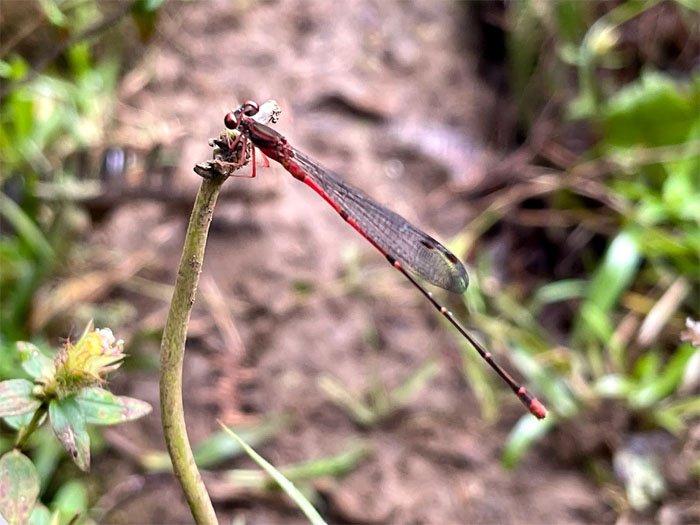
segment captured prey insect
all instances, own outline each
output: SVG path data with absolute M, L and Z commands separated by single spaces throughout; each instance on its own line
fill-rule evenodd
M 293 176 L 310 187 L 332 206 L 343 219 L 385 256 L 391 265 L 404 275 L 478 352 L 508 385 L 532 414 L 541 420 L 547 413 L 544 405 L 513 379 L 508 372 L 493 360 L 492 355 L 458 323 L 451 311 L 439 303 L 434 297 L 413 275 L 451 292 L 463 293 L 468 285 L 468 277 L 464 267 L 458 258 L 437 241 L 411 224 L 402 217 L 380 205 L 364 194 L 348 185 L 341 178 L 289 144 L 286 138 L 273 129 L 255 120 L 260 108 L 254 101 L 246 101 L 240 108 L 227 114 L 224 121 L 227 128 L 237 133 L 226 145 L 229 151 L 239 148 L 245 153 L 251 143 L 252 172 L 251 177 L 255 177 L 255 147 L 280 164 Z M 234 167 L 239 167 L 246 163 L 248 156 L 244 153 Z

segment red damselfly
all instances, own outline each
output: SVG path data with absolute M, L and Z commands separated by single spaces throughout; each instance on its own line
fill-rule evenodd
M 547 412 L 544 405 L 513 379 L 508 372 L 493 360 L 492 355 L 470 334 L 457 321 L 451 311 L 439 303 L 434 297 L 413 275 L 451 292 L 463 293 L 468 285 L 468 277 L 464 267 L 458 258 L 437 241 L 411 224 L 402 217 L 380 205 L 364 194 L 348 185 L 341 178 L 289 144 L 286 138 L 273 129 L 257 121 L 254 117 L 259 111 L 258 103 L 247 101 L 238 109 L 225 115 L 225 127 L 238 133 L 227 145 L 230 151 L 239 147 L 246 153 L 250 143 L 254 146 L 251 151 L 253 173 L 249 177 L 255 177 L 255 146 L 267 156 L 278 162 L 293 176 L 310 187 L 329 203 L 343 219 L 383 254 L 392 265 L 408 279 L 478 352 L 508 385 L 533 415 L 541 419 L 545 417 Z M 241 166 L 248 161 L 244 152 L 237 165 Z

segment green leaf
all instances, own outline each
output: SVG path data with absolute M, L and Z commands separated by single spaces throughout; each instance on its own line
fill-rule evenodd
M 157 11 L 162 5 L 164 0 L 137 0 L 132 6 L 132 12 L 137 12 L 141 13 L 152 12 Z
M 42 353 L 39 348 L 29 342 L 21 341 L 17 343 L 17 349 L 19 353 L 22 366 L 25 371 L 33 378 L 46 377 L 54 376 L 55 370 L 54 361 Z
M 110 392 L 98 387 L 85 388 L 81 390 L 76 399 L 85 417 L 85 422 L 98 425 L 112 425 L 134 420 L 139 418 L 151 412 L 152 408 L 149 403 L 136 399 L 123 396 L 116 396 Z
M 542 305 L 574 299 L 578 299 L 585 294 L 586 286 L 586 281 L 582 279 L 568 279 L 548 283 L 540 287 L 534 295 L 533 302 L 538 308 Z
M 654 411 L 653 416 L 657 424 L 664 428 L 672 434 L 678 435 L 687 427 L 686 422 L 692 420 L 700 415 L 700 397 L 694 396 L 676 401 Z
M 20 428 L 29 424 L 33 417 L 33 412 L 29 412 L 24 414 L 16 416 L 9 416 L 3 417 L 3 420 L 11 427 L 16 430 L 19 430 Z M 40 424 L 45 419 L 45 415 L 39 423 Z
M 11 525 L 25 523 L 32 512 L 40 489 L 40 481 L 39 476 L 31 460 L 17 450 L 12 450 L 0 457 L 0 515 Z
M 30 381 L 23 379 L 12 379 L 0 382 L 0 417 L 21 415 L 35 411 L 42 403 L 32 395 L 32 391 L 34 386 Z
M 557 414 L 564 418 L 573 418 L 579 410 L 575 399 L 567 387 L 566 382 L 555 374 L 548 373 L 536 359 L 526 350 L 516 343 L 511 346 L 510 358 L 517 368 L 536 386 L 536 390 L 544 394 L 543 398 L 548 406 Z M 526 416 L 532 419 L 537 422 L 532 416 Z M 546 420 L 549 421 L 550 415 Z
M 700 94 L 693 84 L 683 83 L 661 73 L 645 71 L 636 82 L 629 84 L 617 92 L 608 102 L 604 109 L 605 143 L 612 148 L 626 148 L 636 145 L 651 147 L 685 143 L 698 119 L 698 99 Z
M 688 9 L 696 12 L 700 12 L 700 0 L 675 0 L 678 4 L 683 6 Z
M 67 20 L 65 16 L 60 9 L 59 5 L 53 0 L 39 0 L 39 5 L 44 14 L 51 24 L 56 26 L 63 27 L 66 25 Z
M 78 467 L 85 472 L 89 471 L 90 461 L 90 441 L 85 424 L 85 417 L 82 412 L 78 403 L 74 397 L 69 397 L 61 400 L 52 400 L 49 406 L 49 415 L 52 427 L 56 436 L 62 444 Z
M 22 57 L 18 55 L 13 55 L 6 63 L 9 68 L 8 74 L 7 78 L 15 81 L 24 78 L 27 74 L 30 68 L 29 63 Z
M 663 203 L 668 207 L 668 211 L 674 213 L 677 217 L 691 221 L 700 216 L 700 180 L 697 175 L 700 171 L 700 141 L 698 146 L 696 154 L 686 159 L 678 159 L 664 163 L 668 176 L 663 183 L 662 192 Z
M 29 441 L 28 446 L 32 447 L 32 460 L 41 479 L 45 489 L 45 484 L 52 480 L 54 475 L 59 467 L 59 463 L 65 458 L 65 452 L 60 442 L 54 437 L 53 432 L 49 425 L 39 427 L 33 434 Z M 48 414 L 46 413 L 41 420 L 48 420 Z
M 0 78 L 7 79 L 10 75 L 12 71 L 11 65 L 6 61 L 4 60 L 0 60 Z
M 51 503 L 51 507 L 54 512 L 59 512 L 61 518 L 60 523 L 66 523 L 71 522 L 78 516 L 86 512 L 88 508 L 88 494 L 85 484 L 79 480 L 72 480 L 63 484 L 58 490 Z
M 611 338 L 613 333 L 613 328 L 608 315 L 594 304 L 590 302 L 586 302 L 582 306 L 579 312 L 580 319 L 586 324 L 586 332 L 591 335 L 595 335 L 598 339 L 604 343 L 608 342 Z
M 697 350 L 689 344 L 680 347 L 674 354 L 666 367 L 662 373 L 629 394 L 629 401 L 632 406 L 636 408 L 647 408 L 668 396 L 674 392 L 683 378 L 688 363 Z
M 591 341 L 593 335 L 607 345 L 612 334 L 612 328 L 608 314 L 615 305 L 620 295 L 631 283 L 637 270 L 641 256 L 639 250 L 637 239 L 629 232 L 623 231 L 612 241 L 602 261 L 591 280 L 585 300 L 581 307 L 573 329 L 572 341 L 577 345 L 584 341 Z M 612 357 L 617 361 L 621 361 L 621 356 L 616 353 Z
M 19 237 L 26 241 L 38 258 L 45 260 L 51 260 L 54 256 L 54 252 L 52 247 L 47 239 L 32 218 L 16 203 L 2 193 L 0 193 L 0 213 L 16 231 Z
M 594 5 L 576 0 L 560 0 L 551 4 L 556 17 L 556 26 L 557 34 L 563 42 L 574 43 L 578 44 L 585 35 L 586 26 L 586 22 L 589 18 L 589 13 Z
M 249 456 L 275 480 L 280 487 L 297 505 L 304 513 L 309 520 L 314 525 L 326 525 L 326 523 L 320 515 L 298 489 L 272 465 L 250 447 L 233 432 L 220 422 L 220 424 L 227 433 L 236 440 Z
M 633 370 L 634 375 L 639 378 L 638 383 L 641 384 L 647 384 L 658 376 L 661 366 L 661 359 L 658 353 L 652 349 L 646 353 L 640 356 L 634 365 Z
M 65 52 L 67 60 L 75 76 L 78 77 L 85 75 L 91 71 L 91 50 L 90 46 L 87 42 L 83 41 L 70 46 Z
M 615 304 L 619 296 L 628 286 L 636 272 L 640 257 L 636 239 L 630 233 L 622 231 L 611 243 L 604 257 L 603 263 L 598 269 L 591 282 L 588 295 L 588 301 L 604 312 L 609 311 Z
M 597 379 L 593 385 L 593 391 L 599 396 L 604 398 L 619 399 L 625 398 L 630 391 L 634 388 L 634 384 L 629 378 L 619 374 L 610 374 Z
M 496 397 L 496 391 L 491 382 L 491 377 L 489 372 L 483 365 L 481 358 L 470 343 L 460 337 L 457 341 L 459 349 L 461 360 L 462 373 L 466 379 L 471 390 L 478 400 L 480 407 L 482 417 L 487 421 L 494 422 L 498 415 L 499 406 Z M 440 319 L 443 323 L 447 323 L 446 318 L 442 317 Z
M 163 0 L 137 0 L 132 6 L 131 11 L 132 17 L 136 25 L 142 40 L 144 41 L 150 38 L 154 31 L 158 12 Z
M 34 101 L 28 97 L 26 93 L 21 92 L 17 92 L 8 97 L 11 101 L 9 111 L 12 119 L 7 128 L 11 131 L 13 138 L 20 141 L 17 147 L 27 147 L 26 139 L 30 137 L 35 124 L 34 115 Z M 23 65 L 20 63 L 20 70 Z
M 29 518 L 28 525 L 51 525 L 51 514 L 47 507 L 40 503 L 37 503 L 34 508 Z
M 502 458 L 502 462 L 506 468 L 511 468 L 515 466 L 530 447 L 536 441 L 546 434 L 554 425 L 556 421 L 556 417 L 551 413 L 545 420 L 538 420 L 528 414 L 522 416 L 511 432 L 506 443 Z

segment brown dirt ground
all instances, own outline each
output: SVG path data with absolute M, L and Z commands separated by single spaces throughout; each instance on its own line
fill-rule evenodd
M 259 170 L 258 178 L 228 180 L 212 225 L 199 298 L 193 318 L 185 367 L 186 412 L 191 439 L 196 442 L 217 429 L 217 417 L 231 423 L 285 412 L 293 415 L 293 426 L 258 448 L 273 464 L 282 465 L 340 452 L 358 438 L 369 440 L 374 453 L 341 480 L 321 482 L 319 510 L 333 522 L 380 523 L 598 523 L 615 521 L 609 490 L 596 485 L 577 462 L 559 460 L 554 440 L 544 439 L 512 473 L 501 466 L 500 455 L 508 433 L 522 410 L 503 388 L 503 416 L 496 426 L 484 422 L 470 389 L 454 365 L 455 344 L 429 305 L 314 193 L 275 166 Z M 220 132 L 224 113 L 248 97 L 260 101 L 275 98 L 285 111 L 277 128 L 299 146 L 393 209 L 445 240 L 451 237 L 475 211 L 449 187 L 477 185 L 489 149 L 481 144 L 495 127 L 493 120 L 504 104 L 477 78 L 474 53 L 469 49 L 470 20 L 454 2 L 239 2 L 221 1 L 170 5 L 162 12 L 157 40 L 134 58 L 133 68 L 121 84 L 116 139 L 123 143 L 138 142 L 135 137 L 152 136 L 179 152 L 177 168 L 169 185 L 193 197 L 199 182 L 191 167 L 212 155 L 206 139 Z M 173 283 L 188 214 L 186 208 L 140 200 L 109 212 L 94 239 L 122 254 L 132 254 L 140 247 L 157 248 L 138 275 L 153 282 Z M 170 474 L 145 475 L 134 465 L 107 451 L 93 468 L 110 479 L 101 501 L 105 523 L 179 523 L 192 521 L 178 486 Z M 432 353 L 440 356 L 441 370 L 419 395 L 385 422 L 362 430 L 320 391 L 317 379 L 329 374 L 355 393 L 367 392 L 374 373 L 391 389 Z M 417 122 L 448 124 L 473 145 L 463 169 L 438 154 L 406 159 L 394 136 L 397 121 L 403 123 L 403 139 L 410 143 Z M 216 508 L 222 524 L 241 516 L 249 523 L 303 523 L 301 513 L 282 496 L 216 497 Z M 126 330 L 135 333 L 163 324 L 167 305 L 142 282 L 119 288 L 118 296 L 137 306 L 139 315 Z M 158 408 L 148 418 L 118 429 L 138 449 L 164 449 Z M 142 398 L 158 406 L 157 377 L 143 373 L 114 383 L 114 391 Z M 156 346 L 129 347 L 134 357 L 156 350 Z M 252 467 L 244 457 L 233 465 Z M 302 283 L 311 293 L 298 292 Z

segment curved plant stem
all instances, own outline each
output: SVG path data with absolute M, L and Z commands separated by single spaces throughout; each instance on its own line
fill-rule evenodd
M 632 1 L 624 2 L 614 8 L 598 19 L 588 30 L 580 47 L 579 66 L 579 81 L 581 92 L 596 117 L 600 117 L 600 96 L 599 89 L 600 83 L 596 78 L 596 67 L 599 54 L 607 51 L 600 47 L 601 42 L 605 40 L 605 34 L 608 39 L 612 39 L 612 32 L 621 25 L 645 11 L 657 5 L 661 0 L 644 0 L 642 1 Z
M 211 178 L 205 178 L 200 187 L 190 219 L 171 304 L 161 343 L 160 364 L 160 388 L 162 419 L 164 434 L 176 477 L 181 485 L 195 521 L 199 524 L 216 524 L 217 519 L 210 499 L 195 463 L 187 435 L 184 416 L 182 397 L 182 372 L 187 328 L 202 266 L 206 240 L 216 200 L 225 176 L 216 176 Z
M 29 424 L 23 427 L 19 433 L 16 440 L 15 446 L 18 450 L 22 450 L 26 445 L 28 439 L 38 426 L 39 423 L 47 410 L 47 404 L 42 404 L 35 412 Z

